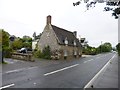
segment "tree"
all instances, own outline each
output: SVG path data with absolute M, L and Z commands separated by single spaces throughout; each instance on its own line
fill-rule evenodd
M 12 44 L 12 48 L 15 50 L 22 48 L 23 45 L 22 40 L 18 39 L 16 39 Z
M 28 36 L 23 36 L 23 38 L 17 37 L 15 39 L 12 44 L 12 48 L 15 50 L 19 49 L 23 47 L 27 48 L 28 49 L 32 49 L 32 38 Z
M 10 36 L 8 32 L 7 32 L 2 29 L 2 63 L 4 63 L 3 57 L 9 57 L 12 50 L 9 46 L 9 36 Z
M 2 47 L 4 50 L 4 47 L 9 47 L 9 33 L 5 31 L 2 29 Z
M 120 44 L 119 42 L 116 46 L 118 53 L 119 57 L 120 55 Z
M 97 48 L 87 45 L 86 48 L 83 48 L 83 52 L 84 54 L 93 55 L 97 54 L 96 49 Z
M 24 35 L 22 39 L 23 45 L 23 47 L 25 47 L 29 49 L 32 49 L 32 38 L 28 36 L 25 37 Z
M 91 0 L 93 1 L 89 0 L 88 0 L 82 0 L 78 1 L 74 3 L 73 2 L 73 6 L 77 6 L 81 4 L 82 1 L 84 1 L 85 4 L 86 2 L 86 7 L 88 11 L 91 7 L 96 7 L 94 6 L 98 3 L 106 3 L 106 7 L 104 7 L 104 11 L 113 11 L 112 16 L 116 17 L 115 18 L 115 19 L 119 19 L 118 18 L 120 14 L 120 0 Z
M 112 49 L 112 45 L 109 43 L 107 42 L 103 44 L 98 47 L 98 51 L 99 50 L 98 52 L 100 53 L 105 52 L 110 52 Z
M 25 47 L 29 49 L 32 49 L 32 43 L 30 42 L 23 42 L 23 47 Z

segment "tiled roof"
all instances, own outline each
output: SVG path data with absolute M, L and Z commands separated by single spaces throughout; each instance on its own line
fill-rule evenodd
M 67 38 L 69 47 L 70 46 L 74 46 L 74 39 L 76 43 L 76 46 L 81 46 L 80 42 L 79 41 L 74 35 L 74 33 L 66 30 L 53 25 L 51 25 L 57 37 L 60 42 L 58 43 L 64 45 L 66 43 L 64 43 L 66 36 Z

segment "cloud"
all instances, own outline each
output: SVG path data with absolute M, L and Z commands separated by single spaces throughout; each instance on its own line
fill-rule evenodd
M 72 31 L 77 31 L 79 36 L 80 35 L 88 40 L 88 41 L 90 45 L 96 46 L 100 45 L 101 40 L 105 42 L 105 41 L 109 41 L 115 46 L 116 42 L 117 44 L 118 30 L 118 21 L 114 19 L 115 18 L 111 16 L 111 12 L 103 12 L 103 7 L 106 5 L 102 4 L 97 4 L 95 8 L 90 9 L 90 10 L 85 12 L 86 9 L 84 4 L 80 4 L 82 5 L 75 7 L 71 4 L 75 1 L 73 0 L 0 0 L 0 13 L 1 11 L 0 18 L 0 28 L 4 28 L 6 30 L 11 34 L 15 34 L 16 36 L 20 36 L 27 35 L 32 36 L 32 35 L 35 30 L 38 34 L 42 32 L 45 26 L 46 22 L 46 16 L 48 15 L 52 15 L 52 24 L 53 24 L 59 27 Z

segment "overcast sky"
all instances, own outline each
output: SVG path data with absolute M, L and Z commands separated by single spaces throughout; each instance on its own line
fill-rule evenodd
M 78 1 L 76 0 L 0 0 L 0 28 L 1 28 L 13 35 L 20 37 L 27 35 L 32 37 L 34 31 L 35 32 L 38 34 L 42 32 L 46 24 L 46 17 L 47 15 L 51 15 L 52 17 L 52 24 L 70 31 L 77 31 L 77 35 L 83 37 L 85 37 L 88 42 L 89 45 L 97 47 L 98 46 L 102 43 L 106 42 L 110 42 L 114 46 L 117 44 L 118 40 L 118 20 L 114 19 L 111 14 L 113 12 L 104 12 L 103 9 L 105 5 L 103 4 L 96 4 L 96 8 L 92 8 L 88 11 L 86 11 L 86 9 L 85 4 L 82 4 L 76 7 L 74 7 L 72 3 Z

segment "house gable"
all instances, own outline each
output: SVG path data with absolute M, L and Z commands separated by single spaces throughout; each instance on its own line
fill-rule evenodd
M 60 44 L 59 46 L 58 41 L 53 30 L 51 25 L 49 24 L 48 26 L 48 23 L 45 27 L 40 39 L 38 43 L 38 46 L 41 51 L 42 51 L 44 47 L 49 45 L 51 49 L 52 50 L 59 49 L 60 48 Z

